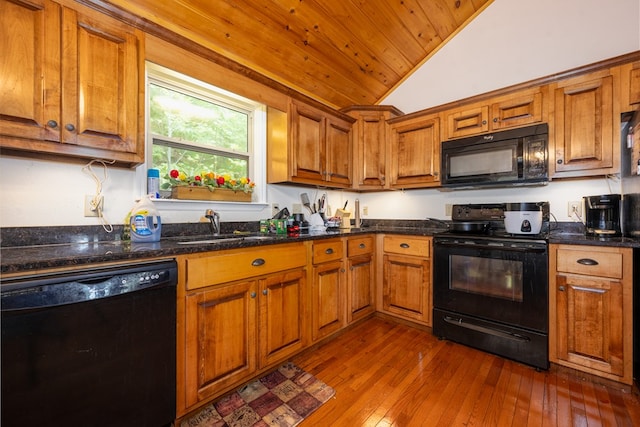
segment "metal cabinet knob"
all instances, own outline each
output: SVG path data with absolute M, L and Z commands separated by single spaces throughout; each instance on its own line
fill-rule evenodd
M 363 249 L 367 247 L 366 246 L 364 243 L 360 243 L 359 246 L 359 248 Z
M 261 266 L 265 264 L 266 262 L 265 260 L 261 258 L 256 258 L 258 259 L 253 260 L 251 264 L 253 266 Z
M 500 120 L 498 118 L 494 118 L 493 121 L 495 123 L 496 123 Z
M 485 121 L 484 119 L 482 122 L 483 125 L 486 125 L 487 123 L 486 119 Z
M 57 121 L 53 120 L 49 120 L 47 123 L 47 126 L 54 129 L 58 127 L 58 125 Z
M 75 131 L 75 127 L 74 125 L 69 123 L 65 125 L 65 129 L 71 132 Z
M 559 285 L 558 290 L 563 292 L 564 290 L 565 292 L 565 288 L 564 286 L 560 286 Z
M 563 164 L 563 160 L 562 159 L 558 159 L 557 162 L 557 164 Z
M 406 243 L 402 243 L 401 242 L 400 247 L 405 249 L 410 247 L 410 245 Z
M 576 262 L 582 265 L 584 265 L 591 266 L 598 265 L 598 262 L 595 260 L 587 258 L 581 258 L 583 259 L 578 259 Z
M 266 296 L 268 292 L 267 288 L 266 290 L 265 288 L 262 292 L 262 294 Z
M 256 292 L 251 292 L 250 297 L 252 298 L 256 298 L 257 295 Z
M 325 250 L 325 254 L 333 254 L 334 252 L 335 251 L 331 248 L 329 248 Z

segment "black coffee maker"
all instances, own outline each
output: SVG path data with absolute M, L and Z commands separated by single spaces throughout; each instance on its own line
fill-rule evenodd
M 621 236 L 621 194 L 608 194 L 610 195 L 587 196 L 583 197 L 586 216 L 586 235 L 602 237 L 610 237 Z

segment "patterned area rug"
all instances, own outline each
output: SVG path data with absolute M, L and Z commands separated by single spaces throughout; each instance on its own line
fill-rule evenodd
M 196 427 L 265 427 L 269 426 L 290 427 L 298 425 L 306 417 L 335 395 L 335 390 L 290 362 L 276 370 L 205 407 L 198 413 L 182 421 L 181 426 Z

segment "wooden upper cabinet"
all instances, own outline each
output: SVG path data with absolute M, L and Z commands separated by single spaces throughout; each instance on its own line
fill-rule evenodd
M 73 4 L 73 9 L 48 0 L 25 3 L 0 0 L 0 23 L 3 55 L 0 59 L 3 87 L 12 89 L 2 92 L 0 102 L 0 145 L 5 148 L 92 158 L 112 159 L 131 165 L 144 161 L 144 143 L 139 132 L 138 122 L 141 118 L 144 70 L 142 33 L 125 24 L 87 8 Z
M 0 88 L 0 140 L 5 147 L 4 136 L 37 140 L 60 140 L 59 127 L 46 126 L 48 121 L 60 122 L 61 88 L 59 60 L 61 32 L 60 5 L 48 0 L 33 1 L 28 3 L 14 2 L 0 0 Z
M 618 103 L 614 101 L 614 92 L 617 76 L 610 74 L 609 69 L 565 80 L 551 85 L 553 96 L 553 119 L 550 123 L 550 166 L 552 177 L 567 177 L 612 174 L 619 171 L 620 146 L 618 125 L 620 113 Z
M 332 186 L 336 186 L 348 188 L 351 187 L 353 172 L 353 148 L 351 136 L 351 123 L 345 122 L 336 118 L 331 117 L 327 117 L 326 128 L 326 171 L 325 180 Z
M 621 91 L 620 98 L 621 112 L 627 112 L 634 111 L 640 104 L 640 61 L 636 61 L 631 63 L 620 66 L 621 82 Z
M 350 188 L 352 181 L 352 167 L 353 146 L 350 121 L 330 114 L 296 100 L 291 100 L 289 114 L 274 108 L 268 108 L 267 119 L 267 161 L 268 167 L 267 178 L 269 183 L 289 182 L 340 188 Z
M 521 91 L 508 95 L 450 110 L 443 113 L 446 129 L 446 139 L 458 138 L 532 124 L 543 121 L 544 115 L 543 93 L 541 88 L 535 88 Z
M 440 121 L 437 115 L 418 117 L 407 120 L 392 121 L 391 128 L 390 157 L 390 188 L 418 188 L 438 185 L 440 178 Z
M 357 120 L 353 127 L 354 153 L 354 179 L 353 188 L 359 190 L 381 190 L 388 187 L 389 159 L 389 144 L 390 130 L 386 120 L 402 115 L 402 112 L 391 106 L 357 106 L 350 109 L 346 112 Z

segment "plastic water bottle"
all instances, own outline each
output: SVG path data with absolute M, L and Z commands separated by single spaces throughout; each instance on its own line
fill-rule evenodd
M 159 199 L 160 197 L 160 177 L 158 169 L 148 169 L 148 174 L 147 172 L 148 177 L 147 186 L 148 194 L 150 198 Z

